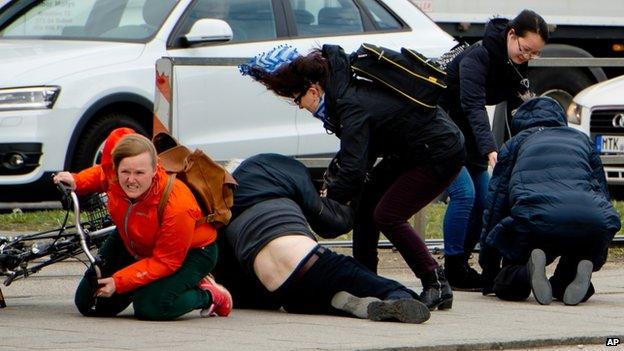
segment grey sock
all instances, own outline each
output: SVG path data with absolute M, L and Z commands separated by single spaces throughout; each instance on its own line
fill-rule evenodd
M 373 297 L 363 297 L 361 298 L 353 295 L 345 291 L 340 291 L 334 295 L 331 301 L 331 305 L 335 308 L 342 311 L 349 313 L 359 318 L 368 319 L 368 305 L 372 302 L 376 301 L 380 301 L 380 299 Z

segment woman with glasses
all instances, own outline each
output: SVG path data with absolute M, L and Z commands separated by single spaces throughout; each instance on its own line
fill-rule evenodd
M 350 59 L 339 46 L 326 45 L 303 56 L 285 46 L 254 58 L 249 64 L 240 66 L 242 73 L 250 75 L 278 95 L 292 100 L 302 109 L 306 109 L 323 122 L 325 128 L 340 138 L 340 149 L 337 155 L 338 165 L 333 176 L 326 181 L 326 197 L 342 203 L 356 205 L 356 219 L 353 232 L 353 256 L 372 271 L 377 272 L 377 247 L 380 230 L 390 240 L 422 283 L 421 301 L 431 309 L 447 309 L 452 307 L 452 293 L 441 268 L 432 256 L 421 238 L 408 223 L 408 219 L 440 194 L 454 179 L 463 164 L 465 153 L 461 133 L 441 109 L 425 110 L 400 96 L 371 82 L 354 78 L 351 72 Z
M 530 10 L 524 10 L 512 20 L 501 18 L 494 18 L 487 24 L 483 40 L 472 45 L 455 57 L 447 67 L 447 88 L 440 100 L 440 106 L 445 109 L 464 134 L 467 153 L 467 162 L 457 178 L 448 189 L 450 201 L 444 219 L 445 273 L 452 287 L 457 290 L 481 291 L 481 277 L 468 263 L 469 257 L 479 238 L 482 222 L 482 213 L 489 180 L 488 167 L 496 164 L 498 152 L 485 106 L 498 104 L 506 100 L 509 112 L 521 104 L 524 98 L 531 95 L 526 74 L 529 60 L 538 57 L 548 38 L 547 24 L 541 16 Z

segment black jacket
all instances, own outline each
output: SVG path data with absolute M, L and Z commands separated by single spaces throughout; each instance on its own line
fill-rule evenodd
M 244 160 L 232 174 L 240 184 L 235 193 L 231 224 L 247 209 L 261 202 L 274 199 L 289 199 L 295 202 L 293 206 L 299 206 L 311 227 L 318 235 L 328 238 L 336 236 L 351 230 L 353 221 L 353 212 L 351 208 L 326 198 L 320 198 L 313 185 L 307 168 L 300 162 L 290 157 L 277 154 L 259 154 Z M 229 225 L 221 228 L 217 237 L 219 256 L 216 267 L 212 272 L 220 283 L 224 284 L 236 299 L 237 308 L 278 309 L 283 303 L 281 296 L 268 291 L 249 268 L 243 265 L 238 251 L 240 247 L 235 248 L 228 235 Z M 242 246 L 253 245 L 249 242 L 243 242 Z M 268 241 L 275 239 L 263 237 Z
M 315 233 L 324 238 L 333 238 L 350 231 L 353 224 L 353 210 L 349 207 L 327 198 L 321 198 L 313 185 L 309 171 L 302 163 L 288 156 L 267 153 L 253 156 L 243 161 L 232 174 L 239 184 L 234 196 L 234 203 L 231 221 L 235 220 L 246 209 L 262 201 L 280 198 L 287 198 L 294 201 L 301 209 L 312 229 Z
M 329 122 L 324 126 L 340 138 L 340 149 L 337 156 L 340 161 L 340 168 L 332 181 L 327 184 L 328 196 L 341 202 L 350 201 L 363 185 L 367 173 L 373 166 L 378 157 L 392 157 L 402 160 L 406 166 L 427 165 L 435 166 L 439 172 L 444 172 L 446 166 L 454 166 L 462 163 L 464 159 L 463 137 L 458 129 L 442 110 L 423 110 L 397 94 L 386 90 L 367 81 L 355 79 L 351 71 L 349 58 L 338 45 L 324 45 L 322 51 L 330 66 L 330 75 L 325 87 L 325 98 Z
M 526 88 L 521 84 L 521 80 L 526 76 L 527 64 L 516 65 L 508 58 L 506 38 L 507 19 L 498 18 L 490 21 L 486 27 L 483 40 L 472 45 L 453 59 L 447 68 L 447 88 L 441 97 L 439 105 L 446 110 L 464 134 L 469 165 L 483 168 L 487 167 L 487 154 L 497 150 L 485 106 L 507 101 L 509 109 L 516 108 L 522 101 L 517 94 L 526 92 Z
M 609 201 L 609 196 L 602 164 L 591 140 L 583 133 L 567 126 L 563 110 L 555 100 L 544 97 L 531 100 L 520 106 L 512 122 L 512 138 L 503 146 L 490 183 L 484 215 L 484 222 L 481 240 L 481 253 L 480 262 L 485 271 L 489 265 L 496 264 L 492 257 L 499 253 L 511 260 L 524 262 L 535 244 L 542 241 L 559 242 L 561 247 L 586 239 L 594 241 L 603 251 L 594 258 L 594 268 L 598 269 L 605 262 L 608 244 L 620 227 L 619 216 Z

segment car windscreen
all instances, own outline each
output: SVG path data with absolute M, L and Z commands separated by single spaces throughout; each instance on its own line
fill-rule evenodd
M 29 6 L 20 5 L 17 1 L 4 10 L 6 16 L 0 24 L 0 38 L 11 39 L 52 39 L 99 40 L 145 42 L 155 35 L 175 5 L 179 0 L 42 0 L 32 2 Z M 10 18 L 6 15 L 15 6 L 14 14 Z

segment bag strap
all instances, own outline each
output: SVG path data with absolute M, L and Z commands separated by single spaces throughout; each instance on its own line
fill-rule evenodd
M 203 217 L 196 221 L 196 226 L 206 223 L 210 223 L 214 221 L 215 214 L 213 213 Z
M 157 212 L 159 225 L 162 221 L 162 218 L 164 211 L 165 206 L 168 200 L 170 194 L 172 190 L 174 182 L 176 178 L 176 173 L 171 173 L 168 177 L 164 192 L 163 193 L 159 202 Z
M 176 178 L 176 173 L 171 173 L 168 177 L 164 192 L 163 193 L 159 202 L 157 212 L 158 219 L 159 225 L 162 221 L 162 218 L 166 204 L 173 187 L 174 182 Z M 215 215 L 216 214 L 212 213 L 201 218 L 196 222 L 196 226 L 201 224 L 213 222 Z

